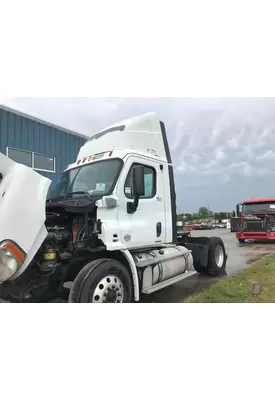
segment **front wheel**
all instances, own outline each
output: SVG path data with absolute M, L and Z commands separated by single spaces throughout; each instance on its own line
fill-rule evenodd
M 238 241 L 240 244 L 241 242 L 241 244 L 245 242 L 245 240 L 244 239 L 240 239 L 239 237 Z
M 78 274 L 73 283 L 69 296 L 69 303 L 128 303 L 132 301 L 133 292 L 133 288 L 131 276 L 126 266 L 116 260 L 110 259 L 99 259 L 91 262 L 84 267 Z

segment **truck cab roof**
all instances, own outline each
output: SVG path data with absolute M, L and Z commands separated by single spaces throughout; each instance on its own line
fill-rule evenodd
M 103 154 L 111 153 L 116 156 L 122 158 L 129 153 L 136 153 L 155 158 L 157 158 L 165 162 L 171 163 L 171 158 L 166 135 L 164 124 L 157 118 L 157 114 L 152 112 L 135 117 L 110 126 L 92 136 L 87 141 L 81 148 L 78 155 L 76 163 L 85 158 L 99 154 Z
M 261 203 L 275 202 L 275 198 L 260 198 L 258 199 L 246 200 L 242 203 L 245 204 Z

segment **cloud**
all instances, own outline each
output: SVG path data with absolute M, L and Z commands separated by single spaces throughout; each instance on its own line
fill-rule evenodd
M 0 99 L 0 102 L 23 111 L 84 134 L 91 135 L 97 131 L 111 124 L 144 112 L 156 111 L 160 119 L 165 122 L 174 164 L 177 189 L 177 202 L 179 211 L 192 211 L 205 204 L 216 210 L 232 210 L 235 204 L 250 196 L 254 193 L 260 197 L 274 195 L 273 183 L 275 175 L 275 99 L 222 99 L 142 98 L 65 98 L 41 99 L 24 98 Z

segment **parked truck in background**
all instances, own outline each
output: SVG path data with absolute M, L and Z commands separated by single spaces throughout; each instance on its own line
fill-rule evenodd
M 155 113 L 149 113 L 111 126 L 91 137 L 80 150 L 77 160 L 66 168 L 60 180 L 47 197 L 51 181 L 29 168 L 18 164 L 0 153 L 0 172 L 2 176 L 0 184 L 0 283 L 0 298 L 12 302 L 50 302 L 57 298 L 76 303 L 117 303 L 138 301 L 141 293 L 149 294 L 199 273 L 215 276 L 224 275 L 227 257 L 223 241 L 217 237 L 192 237 L 190 233 L 177 230 L 176 197 L 173 168 L 164 123 L 159 121 Z
M 247 240 L 275 240 L 275 198 L 265 198 L 259 199 L 247 200 L 242 203 L 237 204 L 236 209 L 237 215 L 240 219 L 240 225 L 239 229 L 236 233 L 236 237 L 239 243 L 243 243 Z

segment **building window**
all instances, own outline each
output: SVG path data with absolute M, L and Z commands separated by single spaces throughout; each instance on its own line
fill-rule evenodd
M 17 149 L 9 148 L 7 150 L 7 154 L 9 158 L 16 162 L 27 166 L 32 168 L 32 152 L 25 151 Z
M 53 172 L 55 172 L 55 158 L 40 154 L 36 153 L 33 153 L 33 168 L 37 170 Z
M 34 169 L 35 170 L 48 172 L 55 173 L 55 157 L 45 155 L 34 152 L 27 151 L 19 149 L 9 148 L 7 148 L 7 156 L 16 162 L 25 165 Z
M 147 199 L 152 198 L 155 196 L 156 192 L 156 172 L 154 168 L 147 166 L 144 165 L 144 179 L 145 191 L 145 195 L 140 198 Z M 132 177 L 133 167 L 138 164 L 133 164 L 130 170 L 126 179 L 124 190 L 125 196 L 130 199 L 134 198 L 133 197 L 133 190 Z

